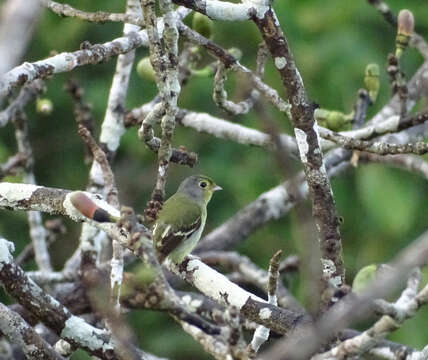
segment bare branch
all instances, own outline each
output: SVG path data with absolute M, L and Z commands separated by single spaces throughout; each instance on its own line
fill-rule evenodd
M 95 328 L 87 323 L 81 318 L 71 314 L 68 309 L 63 306 L 56 300 L 42 290 L 30 279 L 25 274 L 23 270 L 14 263 L 11 253 L 13 249 L 13 244 L 4 239 L 0 239 L 0 280 L 8 292 L 18 300 L 20 304 L 30 311 L 70 344 L 84 349 L 91 354 L 107 360 L 120 359 L 114 352 L 115 347 L 106 331 Z

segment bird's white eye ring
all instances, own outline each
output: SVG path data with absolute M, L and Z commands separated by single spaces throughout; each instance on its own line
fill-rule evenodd
M 207 182 L 203 181 L 202 180 L 199 184 L 200 187 L 202 188 L 206 188 L 207 184 Z

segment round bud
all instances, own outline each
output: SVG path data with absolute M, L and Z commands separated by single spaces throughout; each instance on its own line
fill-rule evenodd
M 213 37 L 214 28 L 214 24 L 212 20 L 207 17 L 206 15 L 196 12 L 193 17 L 192 22 L 192 29 L 196 31 L 203 36 L 209 39 Z
M 400 58 L 404 51 L 408 46 L 410 38 L 413 33 L 414 29 L 414 18 L 412 12 L 405 9 L 400 11 L 397 20 L 398 30 L 397 28 L 396 45 L 396 50 L 395 55 Z
M 155 72 L 151 64 L 150 59 L 149 57 L 144 57 L 138 62 L 136 70 L 137 70 L 137 74 L 144 80 L 155 82 Z
M 376 264 L 373 264 L 366 266 L 359 270 L 353 281 L 352 288 L 352 289 L 355 293 L 360 294 L 367 288 L 374 279 L 376 277 L 377 271 L 378 266 Z
M 399 12 L 399 14 L 397 20 L 398 29 L 398 33 L 401 34 L 409 36 L 413 34 L 414 28 L 414 17 L 411 11 L 407 10 L 408 9 L 404 9 Z
M 36 102 L 36 109 L 37 113 L 44 115 L 49 115 L 52 113 L 53 109 L 53 104 L 51 100 L 47 98 L 38 98 Z
M 233 47 L 229 49 L 228 48 L 227 52 L 237 59 L 239 61 L 242 57 L 242 52 L 239 48 Z

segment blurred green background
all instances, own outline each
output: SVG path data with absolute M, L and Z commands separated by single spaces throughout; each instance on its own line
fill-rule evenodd
M 372 61 L 381 66 L 381 90 L 377 102 L 369 111 L 369 117 L 376 113 L 390 97 L 391 93 L 385 67 L 387 55 L 394 47 L 395 32 L 366 1 L 320 0 L 280 0 L 273 5 L 288 39 L 311 100 L 326 108 L 351 112 L 358 88 L 363 86 L 364 67 Z M 362 165 L 332 180 L 338 211 L 345 221 L 341 227 L 348 284 L 360 268 L 368 264 L 386 262 L 425 230 L 428 224 L 428 187 L 425 179 L 406 172 L 377 165 Z M 44 117 L 34 111 L 34 105 L 27 106 L 31 140 L 36 159 L 35 172 L 38 184 L 68 189 L 85 189 L 88 178 L 88 166 L 83 163 L 83 147 L 77 134 L 70 96 L 62 88 L 70 77 L 76 78 L 85 90 L 85 100 L 91 102 L 98 129 L 103 119 L 116 59 L 106 63 L 78 68 L 71 73 L 57 75 L 47 82 L 48 90 L 46 94 L 55 104 L 51 115 Z M 284 178 L 271 153 L 263 149 L 235 144 L 178 126 L 174 140 L 176 146 L 183 145 L 199 154 L 200 161 L 195 169 L 171 165 L 167 191 L 171 195 L 183 178 L 194 173 L 204 173 L 214 178 L 225 190 L 215 195 L 209 206 L 209 214 L 205 234 L 219 225 L 263 192 L 280 183 Z M 52 50 L 60 52 L 78 50 L 80 42 L 102 43 L 121 36 L 122 28 L 120 24 L 97 25 L 73 19 L 61 18 L 45 10 L 26 56 L 25 61 L 35 61 L 49 56 Z M 136 128 L 125 133 L 114 165 L 121 201 L 141 212 L 150 196 L 156 177 L 156 156 L 138 140 Z M 129 317 L 144 350 L 173 359 L 208 359 L 197 343 L 164 314 L 147 311 L 132 311 Z M 298 253 L 299 249 L 295 218 L 289 216 L 266 225 L 239 246 L 238 250 L 266 269 L 269 259 L 278 248 L 286 255 Z M 194 78 L 182 90 L 178 106 L 241 122 L 245 126 L 262 129 L 263 125 L 254 113 L 231 119 L 215 106 L 212 100 L 212 78 Z M 238 47 L 243 51 L 242 64 L 254 69 L 257 46 L 261 38 L 255 25 L 250 22 L 215 22 L 214 40 L 226 48 Z M 17 253 L 29 242 L 25 213 L 0 211 L 0 234 L 16 243 Z M 426 327 L 428 313 L 425 309 L 389 338 L 416 347 L 428 343 Z M 52 246 L 51 253 L 55 268 L 59 269 L 77 246 L 80 225 L 66 221 L 68 233 Z M 145 82 L 138 78 L 134 66 L 127 101 L 128 109 L 150 101 L 156 93 L 155 84 Z M 396 0 L 388 2 L 395 13 L 405 6 L 414 12 L 417 30 L 423 35 L 428 35 L 428 6 L 425 0 Z M 90 11 L 100 10 L 123 12 L 125 1 L 101 0 L 68 2 L 71 6 Z M 0 163 L 16 152 L 16 147 L 12 125 L 0 131 Z M 413 48 L 404 54 L 403 69 L 409 78 L 424 59 Z M 242 100 L 242 78 L 231 74 L 226 86 L 232 100 Z M 266 69 L 266 82 L 285 95 L 280 79 L 270 60 Z M 267 108 L 281 131 L 290 132 L 289 121 L 271 107 Z M 299 278 L 285 279 L 297 297 L 301 294 Z M 137 60 L 148 54 L 147 49 L 137 49 Z M 71 359 L 86 359 L 86 355 L 80 350 Z M 20 181 L 20 178 L 7 178 L 6 181 Z M 426 106 L 424 99 L 418 108 Z

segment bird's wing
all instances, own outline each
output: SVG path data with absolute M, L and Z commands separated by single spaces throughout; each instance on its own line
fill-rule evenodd
M 159 257 L 159 261 L 161 262 L 184 241 L 197 231 L 200 227 L 202 223 L 202 215 L 200 209 L 197 204 L 189 203 L 185 204 L 182 208 L 176 208 L 169 205 L 172 202 L 166 201 L 162 209 L 159 218 L 169 219 L 171 222 L 163 221 L 158 221 L 153 229 L 153 236 L 155 247 Z M 161 213 L 167 216 L 161 216 Z

